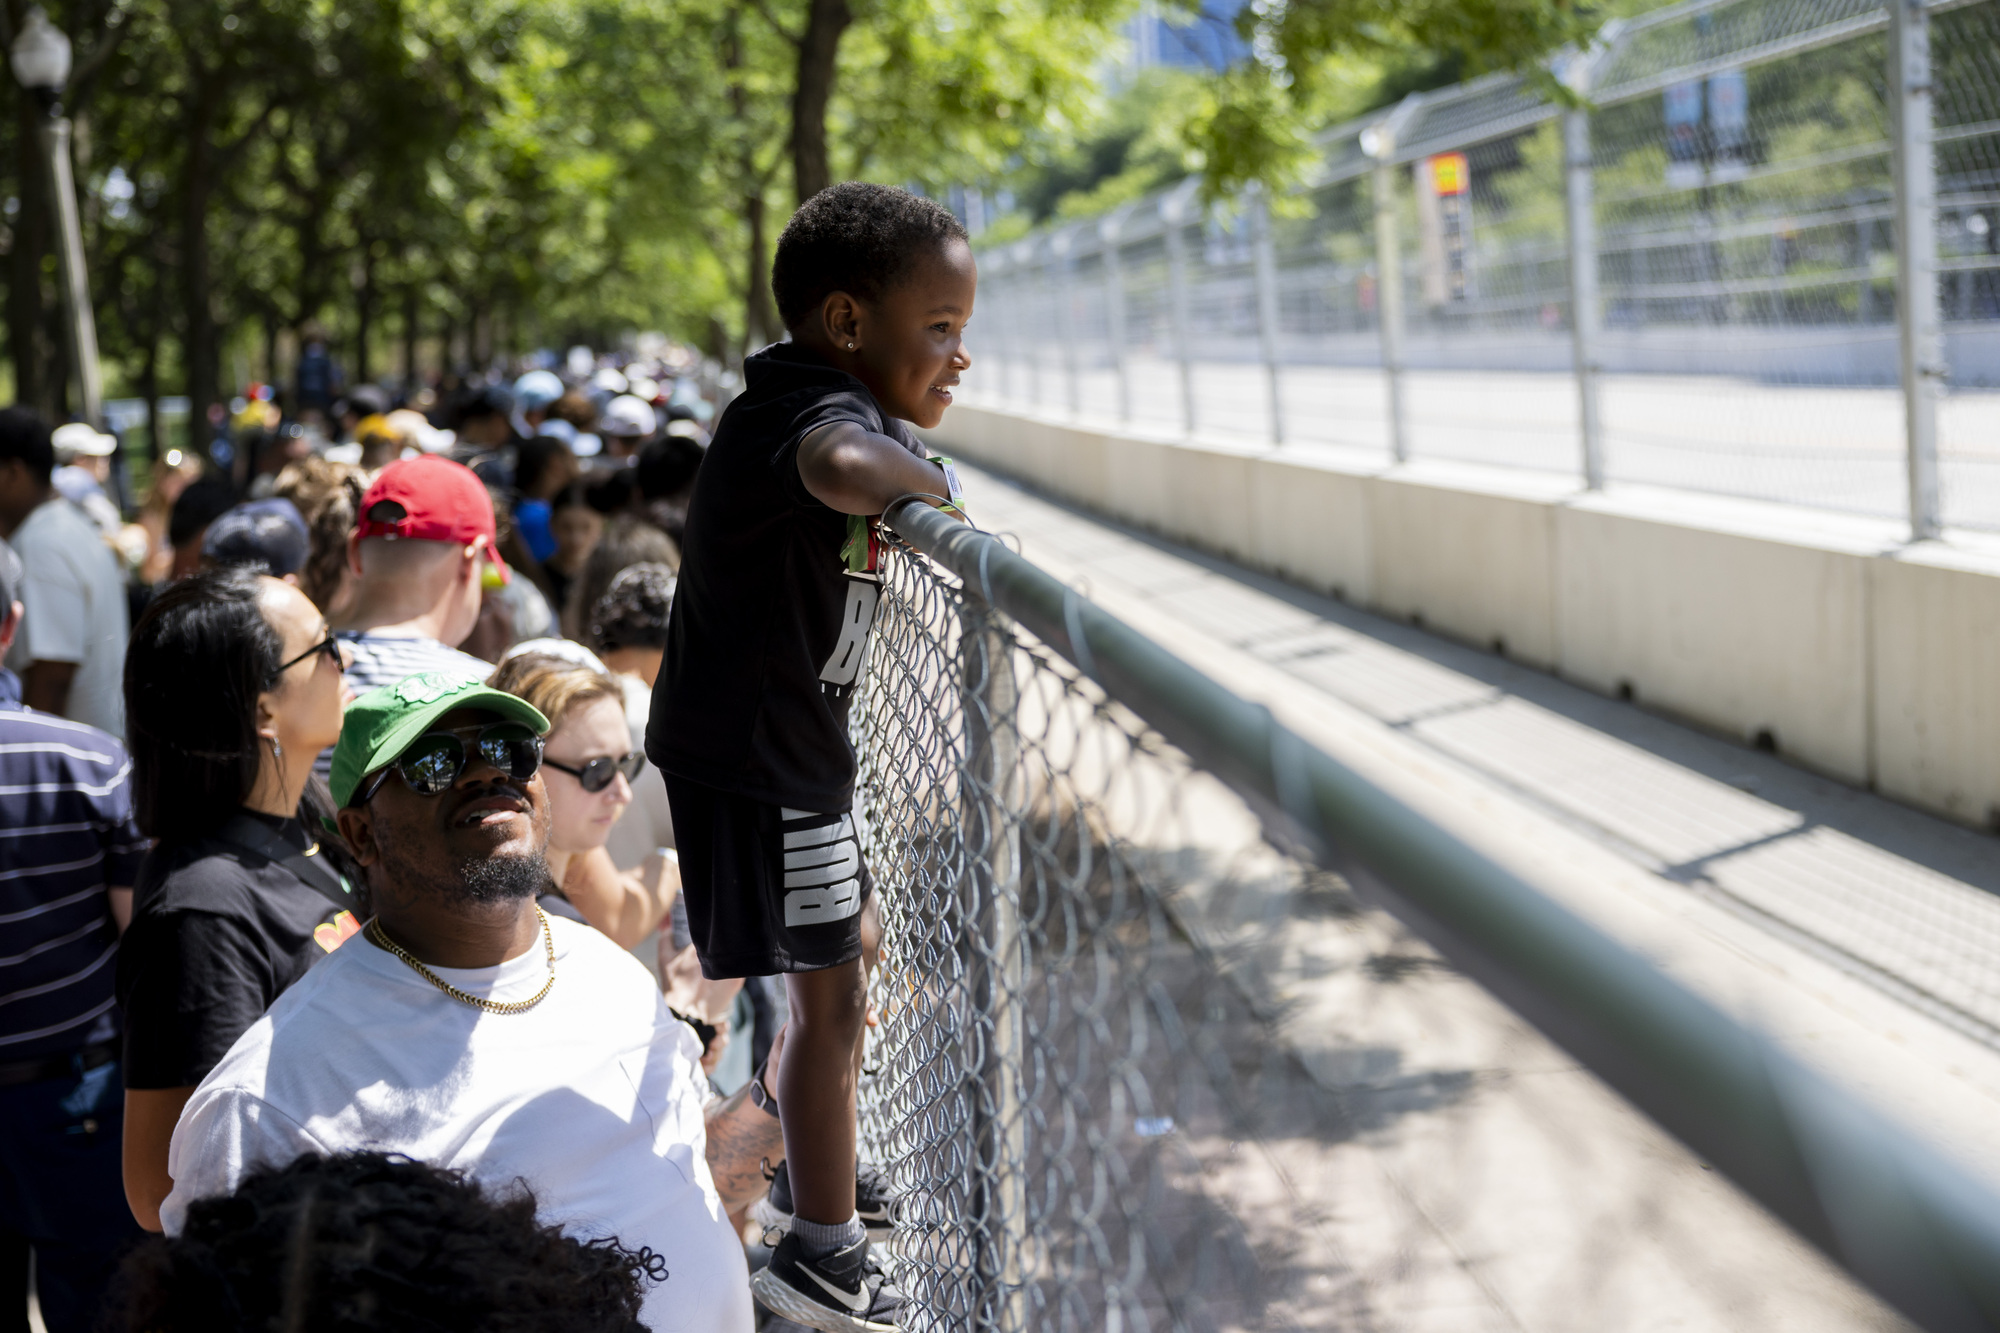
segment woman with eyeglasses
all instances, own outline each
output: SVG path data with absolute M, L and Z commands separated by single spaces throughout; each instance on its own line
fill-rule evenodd
M 340 736 L 344 699 L 344 651 L 313 602 L 292 585 L 238 568 L 204 574 L 172 585 L 152 602 L 132 632 L 123 675 L 137 822 L 156 842 L 139 874 L 132 925 L 120 943 L 117 992 L 125 1017 L 124 1075 L 127 1091 L 122 1170 L 129 1203 L 142 1227 L 159 1230 L 159 1206 L 171 1189 L 167 1150 L 179 1113 L 202 1078 L 283 991 L 357 930 L 365 914 L 355 894 L 360 879 L 335 838 L 321 838 L 331 799 L 312 773 L 313 759 Z
M 680 881 L 664 855 L 656 855 L 635 871 L 598 878 L 569 874 L 577 859 L 602 847 L 633 798 L 631 783 L 644 763 L 643 752 L 634 747 L 619 683 L 606 673 L 552 655 L 525 653 L 505 661 L 487 683 L 534 705 L 550 722 L 542 764 L 552 821 L 546 855 L 552 880 L 566 896 L 544 906 L 576 916 L 628 949 L 651 933 L 671 909 Z

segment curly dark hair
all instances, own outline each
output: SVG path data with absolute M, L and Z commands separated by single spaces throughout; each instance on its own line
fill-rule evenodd
M 626 1333 L 639 1330 L 643 1281 L 665 1278 L 664 1262 L 649 1250 L 628 1251 L 613 1241 L 580 1242 L 536 1221 L 534 1200 L 523 1190 L 496 1200 L 459 1173 L 379 1152 L 308 1157 L 248 1175 L 233 1193 L 193 1203 L 179 1237 L 151 1239 L 130 1254 L 121 1271 L 108 1327 L 128 1333 L 207 1333 L 222 1329 L 278 1333 L 429 1333 L 478 1328 L 483 1333 Z
M 954 239 L 967 240 L 967 232 L 955 216 L 940 204 L 898 188 L 859 182 L 846 182 L 827 187 L 807 200 L 792 217 L 778 239 L 772 273 L 773 293 L 786 327 L 797 328 L 833 291 L 843 291 L 872 302 L 904 278 L 917 257 Z
M 618 573 L 634 564 L 648 562 L 663 564 L 677 571 L 681 560 L 679 548 L 661 529 L 633 514 L 618 514 L 607 523 L 602 536 L 570 588 L 568 600 L 562 610 L 562 629 L 567 636 L 587 644 L 591 618 L 597 603 Z
M 663 563 L 645 562 L 630 565 L 616 574 L 595 604 L 588 627 L 592 644 L 600 653 L 625 648 L 663 648 L 666 642 L 668 618 L 677 583 L 674 571 Z

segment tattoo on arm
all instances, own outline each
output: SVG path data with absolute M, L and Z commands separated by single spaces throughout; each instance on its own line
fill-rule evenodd
M 768 1188 L 760 1165 L 767 1160 L 774 1166 L 784 1157 L 784 1145 L 779 1120 L 752 1104 L 746 1087 L 712 1105 L 707 1112 L 707 1161 L 725 1210 L 738 1213 Z

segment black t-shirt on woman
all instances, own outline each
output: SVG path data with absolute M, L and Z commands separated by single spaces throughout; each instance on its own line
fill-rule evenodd
M 326 852 L 305 855 L 304 848 L 319 846 L 299 821 L 242 811 L 215 837 L 150 853 L 139 874 L 132 923 L 119 945 L 117 993 L 125 1014 L 125 1086 L 143 1090 L 196 1085 L 284 990 L 358 929 L 359 906 Z
M 797 448 L 807 434 L 833 422 L 851 422 L 895 440 L 920 458 L 928 454 L 904 422 L 887 416 L 861 382 L 792 344 L 778 344 L 745 361 L 746 390 L 723 414 L 699 470 L 689 506 L 683 560 L 647 733 L 647 756 L 663 771 L 714 789 L 809 811 L 842 812 L 851 804 L 856 762 L 846 734 L 849 702 L 861 671 L 878 601 L 878 581 L 873 573 L 849 571 L 841 555 L 849 519 L 811 496 L 797 474 Z

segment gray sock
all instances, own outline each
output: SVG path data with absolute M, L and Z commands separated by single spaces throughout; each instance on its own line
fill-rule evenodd
M 791 1227 L 791 1233 L 799 1238 L 803 1255 L 807 1259 L 815 1260 L 847 1248 L 864 1239 L 867 1234 L 857 1212 L 847 1222 L 838 1224 L 822 1224 L 795 1217 Z

